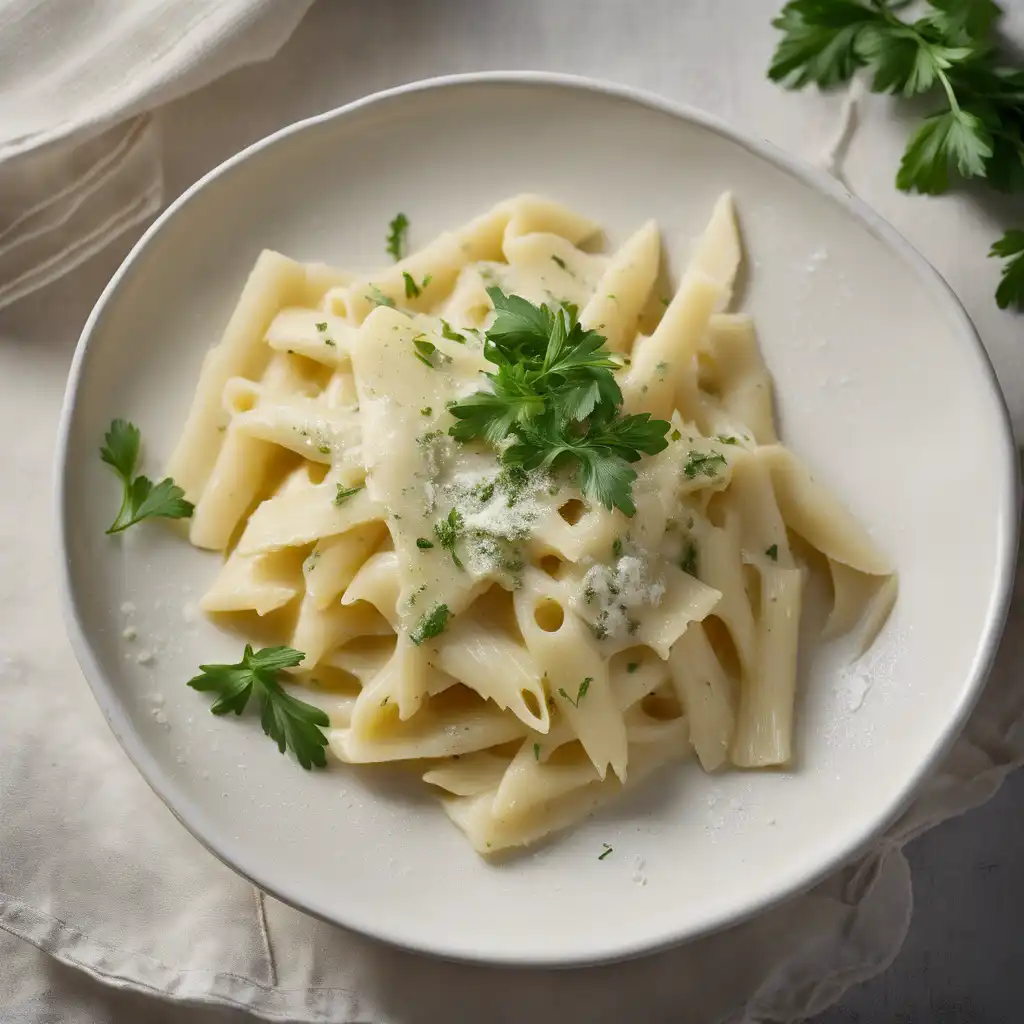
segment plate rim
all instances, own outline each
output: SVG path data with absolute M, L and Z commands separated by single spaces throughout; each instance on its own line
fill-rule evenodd
M 54 498 L 60 561 L 59 578 L 61 612 L 74 655 L 110 729 L 136 769 L 171 813 L 209 853 L 253 885 L 305 914 L 412 952 L 459 962 L 514 967 L 574 967 L 625 960 L 686 943 L 742 923 L 807 890 L 868 849 L 912 801 L 921 785 L 959 736 L 983 690 L 999 646 L 1013 594 L 1020 515 L 1020 471 L 1010 415 L 991 360 L 959 298 L 933 265 L 892 225 L 827 172 L 764 139 L 734 127 L 717 116 L 644 89 L 587 76 L 531 70 L 495 70 L 436 76 L 381 90 L 285 126 L 243 148 L 201 176 L 168 205 L 131 248 L 99 296 L 82 329 L 68 373 L 56 437 Z M 966 685 L 950 718 L 929 753 L 889 803 L 878 812 L 858 840 L 847 844 L 799 879 L 767 890 L 763 899 L 749 902 L 741 911 L 722 912 L 694 926 L 680 926 L 640 940 L 608 945 L 600 951 L 577 954 L 570 950 L 540 957 L 512 953 L 473 952 L 448 944 L 442 935 L 432 944 L 407 939 L 375 921 L 352 922 L 326 912 L 289 891 L 288 885 L 244 870 L 200 830 L 201 813 L 176 787 L 134 726 L 126 709 L 103 671 L 78 612 L 72 589 L 69 526 L 65 510 L 69 442 L 86 352 L 97 324 L 128 271 L 153 239 L 192 197 L 225 173 L 269 147 L 320 124 L 344 118 L 364 108 L 420 92 L 494 84 L 554 87 L 623 100 L 711 131 L 773 165 L 836 203 L 909 266 L 935 298 L 941 316 L 972 346 L 1002 429 L 997 471 L 1004 486 L 1004 503 L 999 520 L 999 569 Z

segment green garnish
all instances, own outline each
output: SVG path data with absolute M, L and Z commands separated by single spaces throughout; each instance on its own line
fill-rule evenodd
M 942 105 L 927 116 L 908 141 L 896 178 L 897 189 L 937 195 L 948 190 L 953 170 L 961 179 L 980 178 L 1001 192 L 1024 190 L 1024 69 L 1006 64 L 995 34 L 1001 10 L 992 0 L 931 0 L 918 6 L 920 15 L 915 21 L 896 16 L 909 5 L 898 0 L 791 0 L 772 23 L 783 33 L 767 73 L 773 81 L 798 89 L 813 83 L 826 90 L 846 82 L 862 67 L 871 70 L 873 92 L 935 97 Z M 1013 304 L 1024 310 L 1024 268 L 1020 268 L 1021 232 L 1010 230 L 990 248 L 990 256 L 1011 260 L 1004 268 L 995 300 L 1002 309 Z
M 317 445 L 317 451 L 322 454 L 330 454 L 331 450 L 330 445 L 325 443 Z
M 580 702 L 586 695 L 592 681 L 592 677 L 586 677 L 579 685 L 578 691 L 575 700 L 564 690 L 561 686 L 557 692 L 575 707 L 578 707 Z
M 422 550 L 432 549 L 435 546 L 433 542 L 426 538 L 421 537 L 416 540 L 416 547 Z
M 420 414 L 424 416 L 430 416 L 432 413 L 432 407 L 428 406 L 420 409 Z
M 502 462 L 529 470 L 574 466 L 578 484 L 584 494 L 631 517 L 636 512 L 631 489 L 637 473 L 629 466 L 644 454 L 655 454 L 666 447 L 667 421 L 652 420 L 649 414 L 619 415 L 623 397 L 612 373 L 620 364 L 604 346 L 606 338 L 579 325 L 576 307 L 564 304 L 552 309 L 491 287 L 487 290 L 495 308 L 495 318 L 485 337 L 484 356 L 498 368 L 496 373 L 485 373 L 492 390 L 476 392 L 450 409 L 457 421 L 448 432 L 462 442 L 481 438 L 496 446 L 514 442 L 502 449 Z
M 315 325 L 317 331 L 322 333 L 327 331 L 328 327 L 327 322 L 317 322 Z
M 454 330 L 450 324 L 445 320 L 441 318 L 442 330 L 442 337 L 449 340 L 462 344 L 466 344 L 466 339 L 464 335 Z
M 613 556 L 616 560 L 621 557 L 623 550 L 623 543 L 621 537 L 616 537 L 612 544 L 612 550 Z
M 778 556 L 778 548 L 777 544 L 773 544 L 765 550 L 765 555 L 774 562 L 777 562 Z
M 535 760 L 539 762 L 541 748 L 539 743 L 535 742 L 533 745 L 533 751 Z
M 433 360 L 436 354 L 439 363 L 444 363 L 450 361 L 450 357 L 438 351 L 436 346 L 426 338 L 425 334 L 420 334 L 413 338 L 413 345 L 416 350 L 414 354 L 416 358 L 431 369 L 437 368 Z
M 717 435 L 717 440 L 721 443 L 729 445 L 739 445 L 739 440 L 736 436 Z
M 456 508 L 452 508 L 446 519 L 439 520 L 434 527 L 434 533 L 441 547 L 449 552 L 456 567 L 460 569 L 465 568 L 456 551 L 456 547 L 463 527 L 463 520 L 461 514 Z
M 409 225 L 408 219 L 404 213 L 398 213 L 389 224 L 389 231 L 386 244 L 386 250 L 396 262 L 402 258 L 406 243 L 406 236 Z
M 613 847 L 606 843 L 601 843 L 604 848 L 602 853 L 597 857 L 598 861 L 603 860 L 613 852 Z
M 670 438 L 673 442 L 681 440 L 681 432 L 677 429 L 673 429 L 670 434 Z
M 346 487 L 342 484 L 337 484 L 336 494 L 333 500 L 334 506 L 340 506 L 359 491 L 363 489 L 361 485 L 349 488 Z
M 276 742 L 280 752 L 291 749 L 300 765 L 307 770 L 314 766 L 325 767 L 327 738 L 321 730 L 331 724 L 325 712 L 292 696 L 281 687 L 276 678 L 281 670 L 297 666 L 305 657 L 303 652 L 287 647 L 264 648 L 256 653 L 247 643 L 241 662 L 233 665 L 221 664 L 200 665 L 201 674 L 189 680 L 188 685 L 197 691 L 217 693 L 218 698 L 211 707 L 212 714 L 221 715 L 231 712 L 241 716 L 254 692 L 257 699 L 263 731 Z
M 324 344 L 330 347 L 336 347 L 336 342 L 329 338 L 324 339 Z
M 638 668 L 640 663 L 638 662 L 630 662 L 627 666 L 627 672 L 631 674 L 635 672 Z
M 155 484 L 144 475 L 134 476 L 139 457 L 141 440 L 139 429 L 127 420 L 114 419 L 104 437 L 105 444 L 100 450 L 102 460 L 112 467 L 123 483 L 122 502 L 114 521 L 105 533 L 110 534 L 121 532 L 147 518 L 162 518 L 177 519 L 192 517 L 194 505 L 184 499 L 184 491 L 169 477 Z
M 716 477 L 718 467 L 727 465 L 727 461 L 721 453 L 707 453 L 691 450 L 688 454 L 687 462 L 683 465 L 683 473 L 689 480 L 699 475 L 711 478 Z
M 369 292 L 364 296 L 367 300 L 372 302 L 376 306 L 383 306 L 391 308 L 396 308 L 396 304 L 394 300 L 385 294 L 375 285 L 369 285 Z
M 698 578 L 698 548 L 695 540 L 691 539 L 686 542 L 680 564 L 681 570 L 695 578 Z
M 424 641 L 440 635 L 446 627 L 451 614 L 446 604 L 436 605 L 433 610 L 422 617 L 415 628 L 410 634 L 410 639 L 418 646 Z
M 567 265 L 563 259 L 556 255 L 553 255 L 549 258 L 559 266 L 563 270 L 567 270 Z
M 999 257 L 1006 260 L 1002 270 L 1001 280 L 996 293 L 996 300 L 999 307 L 1004 309 L 1015 303 L 1020 308 L 1024 308 L 1024 230 L 1008 230 L 993 246 L 989 255 Z
M 421 295 L 421 290 L 409 272 L 403 272 L 402 275 L 404 281 L 406 298 L 417 298 Z

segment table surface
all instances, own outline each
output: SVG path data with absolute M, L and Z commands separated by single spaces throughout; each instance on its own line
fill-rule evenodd
M 588 0 L 520 0 L 515 5 L 488 0 L 383 0 L 331 3 L 321 0 L 283 52 L 260 73 L 264 86 L 258 105 L 251 102 L 253 71 L 239 72 L 164 111 L 167 199 L 172 198 L 205 171 L 241 147 L 281 125 L 379 89 L 421 77 L 482 68 L 528 67 L 602 75 L 708 108 L 799 153 L 804 134 L 826 139 L 842 99 L 791 97 L 763 83 L 763 71 L 773 37 L 767 25 L 782 0 L 729 0 L 750 22 L 752 36 L 741 42 L 725 37 L 720 0 Z M 1017 773 L 988 805 L 933 830 L 907 849 L 914 873 L 916 911 L 904 951 L 887 974 L 847 994 L 843 1003 L 817 1018 L 818 1024 L 1015 1024 L 1024 1018 L 1023 938 L 1024 900 L 1024 773 Z M 52 977 L 56 1017 L 61 998 L 93 1007 L 96 1021 L 150 1021 L 161 1024 L 235 1024 L 247 1018 L 237 1012 L 184 1010 L 153 1005 L 137 996 L 118 994 L 63 966 L 41 965 Z M 960 293 L 992 290 L 992 273 L 979 282 L 951 256 L 946 264 L 886 205 L 897 201 L 882 189 L 866 196 L 932 257 Z M 82 271 L 101 285 L 137 235 L 124 238 Z M 1007 394 L 1019 422 L 1024 404 L 1024 375 L 1011 372 L 1022 395 Z M 1010 20 L 1024 28 L 1024 0 L 1013 0 Z M 1006 346 L 992 353 L 1006 388 Z M 966 216 L 950 230 L 991 218 L 990 210 Z M 702 59 L 699 39 L 718 39 L 717 52 Z M 67 310 L 76 332 L 88 310 Z M 991 329 L 1006 336 L 1006 323 L 993 320 Z M 326 59 L 332 45 L 338 46 L 336 67 Z M 631 47 L 620 47 L 619 38 L 628 27 Z M 897 123 L 892 138 L 902 139 L 906 128 Z M 676 63 L 689 60 L 685 75 Z M 986 323 L 977 323 L 987 343 Z

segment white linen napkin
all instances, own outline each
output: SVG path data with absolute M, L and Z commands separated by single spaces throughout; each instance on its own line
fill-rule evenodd
M 156 213 L 163 201 L 159 130 L 147 111 L 197 88 L 239 66 L 269 58 L 279 49 L 305 14 L 311 0 L 0 0 L 0 308 L 69 271 L 131 226 Z

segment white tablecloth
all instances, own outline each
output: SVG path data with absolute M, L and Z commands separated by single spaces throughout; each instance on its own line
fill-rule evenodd
M 807 895 L 738 930 L 633 963 L 570 973 L 504 972 L 444 964 L 394 951 L 311 920 L 259 894 L 204 852 L 147 789 L 109 735 L 64 641 L 57 601 L 49 504 L 50 463 L 63 381 L 81 322 L 133 238 L 126 236 L 68 277 L 0 314 L 0 430 L 11 441 L 0 454 L 5 482 L 0 509 L 0 948 L 0 1020 L 85 1023 L 100 1020 L 221 1021 L 225 1013 L 152 1009 L 139 993 L 251 1010 L 271 1019 L 416 1024 L 497 1022 L 744 1021 L 800 1019 L 827 1006 L 851 983 L 884 968 L 899 949 L 910 910 L 909 874 L 900 844 L 914 833 L 991 796 L 1008 767 L 1024 759 L 1019 671 L 1024 661 L 1024 592 L 981 707 L 954 753 L 915 808 L 871 856 Z M 768 24 L 781 0 L 520 0 L 515 4 L 494 0 L 321 0 L 275 60 L 234 74 L 160 111 L 167 200 L 233 151 L 283 124 L 399 82 L 450 72 L 489 68 L 540 68 L 602 76 L 653 90 L 714 112 L 807 158 L 820 159 L 832 147 L 845 96 L 791 95 L 763 78 L 775 36 Z M 849 147 L 840 147 L 839 166 L 849 186 L 891 220 L 936 264 L 962 298 L 992 356 L 1021 438 L 1024 434 L 1024 381 L 1020 319 L 996 309 L 992 296 L 999 270 L 984 254 L 1011 217 L 986 197 L 902 197 L 891 182 L 907 130 L 900 111 L 886 98 L 858 100 Z M 97 995 L 81 972 L 129 991 L 113 1000 Z M 1007 27 L 1024 40 L 1024 7 L 1016 5 Z

